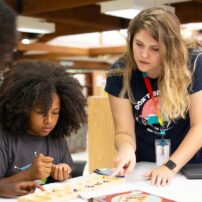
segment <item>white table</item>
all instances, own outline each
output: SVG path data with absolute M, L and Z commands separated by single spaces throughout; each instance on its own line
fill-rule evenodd
M 157 187 L 151 186 L 151 182 L 150 181 L 146 181 L 142 176 L 145 172 L 156 166 L 154 163 L 145 162 L 141 162 L 136 165 L 136 167 L 133 172 L 129 174 L 126 178 L 126 183 L 122 184 L 106 190 L 99 191 L 88 193 L 87 192 L 82 194 L 82 197 L 87 198 L 114 193 L 120 192 L 137 189 L 143 191 L 151 193 L 160 196 L 170 199 L 172 199 L 181 202 L 201 202 L 202 200 L 202 180 L 190 180 L 186 179 L 183 175 L 179 174 L 176 174 L 171 184 L 171 185 L 163 187 Z M 0 202 L 15 202 L 18 200 L 14 199 L 4 199 L 0 198 Z M 84 202 L 85 200 L 80 199 L 76 199 L 71 202 Z M 56 186 L 53 184 L 49 184 L 51 185 L 46 185 L 47 187 L 54 186 Z M 73 180 L 77 180 L 76 178 L 74 179 L 70 179 Z

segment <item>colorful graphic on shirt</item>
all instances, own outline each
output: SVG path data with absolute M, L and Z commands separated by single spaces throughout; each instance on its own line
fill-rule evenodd
M 135 110 L 136 117 L 136 121 L 147 126 L 147 130 L 151 132 L 156 134 L 160 134 L 160 131 L 161 127 L 158 120 L 156 105 L 152 99 L 151 100 L 148 94 L 141 99 L 141 100 L 136 103 L 138 104 L 134 106 Z M 171 121 L 166 121 L 165 116 L 161 115 L 163 116 L 164 124 L 165 131 L 166 130 L 168 130 L 172 127 L 169 127 Z M 160 100 L 159 96 L 158 96 L 154 98 L 157 105 L 158 106 L 160 106 Z M 154 91 L 156 95 L 157 94 L 159 93 Z
M 148 124 L 158 124 L 158 121 L 157 110 L 153 100 L 151 98 L 150 101 L 149 99 L 143 107 L 141 117 L 145 119 L 146 120 Z M 157 105 L 159 105 L 160 101 L 159 102 L 159 97 L 156 97 L 154 98 Z

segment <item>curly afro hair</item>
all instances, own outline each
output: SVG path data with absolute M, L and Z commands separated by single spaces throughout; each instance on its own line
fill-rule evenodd
M 66 72 L 61 66 L 45 61 L 23 60 L 12 66 L 10 70 L 5 74 L 5 78 L 0 90 L 0 122 L 2 129 L 15 135 L 19 135 L 27 132 L 30 112 L 37 102 L 39 101 L 44 114 L 48 112 L 52 103 L 53 94 L 57 93 L 61 101 L 61 108 L 58 122 L 50 135 L 57 137 L 69 136 L 71 132 L 76 131 L 80 128 L 81 123 L 86 123 L 86 113 L 85 109 L 86 105 L 86 100 L 81 90 L 81 87 L 78 81 Z

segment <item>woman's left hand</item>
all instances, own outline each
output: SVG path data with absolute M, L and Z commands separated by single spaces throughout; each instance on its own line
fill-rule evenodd
M 72 171 L 71 167 L 67 164 L 63 163 L 59 163 L 61 164 L 53 165 L 51 173 L 51 177 L 56 180 L 59 181 L 63 181 L 70 178 L 72 176 L 70 175 Z
M 151 180 L 151 184 L 154 186 L 164 186 L 170 184 L 175 174 L 175 172 L 171 170 L 164 165 L 161 166 L 156 168 L 155 168 L 152 170 L 148 172 L 143 175 L 144 177 L 149 179 Z

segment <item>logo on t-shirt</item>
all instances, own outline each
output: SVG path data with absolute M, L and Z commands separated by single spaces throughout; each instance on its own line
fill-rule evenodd
M 154 100 L 151 99 L 149 93 L 147 94 L 139 100 L 138 100 L 134 106 L 135 116 L 135 118 L 137 122 L 146 126 L 148 131 L 156 134 L 160 134 L 161 125 L 159 123 L 157 112 L 157 108 L 156 105 L 160 106 L 159 91 L 157 90 L 158 91 L 153 91 L 154 94 L 155 103 L 154 102 Z M 171 121 L 166 120 L 165 115 L 164 117 L 162 113 L 162 117 L 164 124 L 165 131 L 166 130 L 170 130 L 171 128 L 169 126 L 171 122 Z

